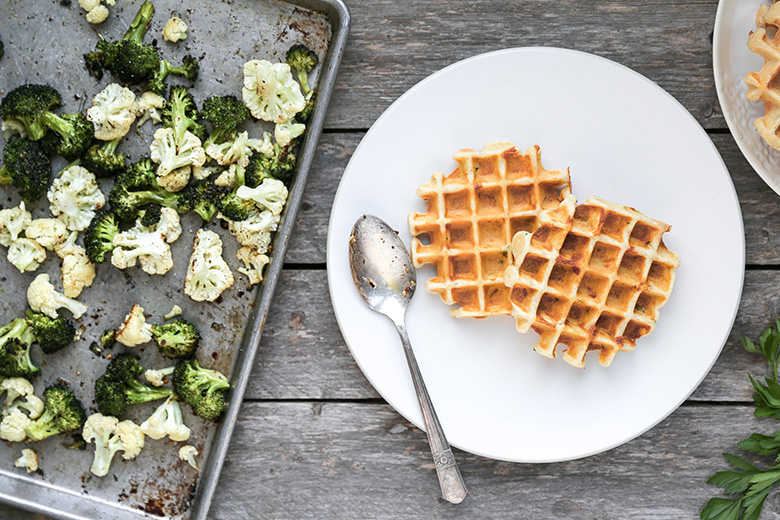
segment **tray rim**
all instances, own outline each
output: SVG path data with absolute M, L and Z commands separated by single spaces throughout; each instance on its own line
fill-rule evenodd
M 281 221 L 274 238 L 272 258 L 264 277 L 262 290 L 258 292 L 244 331 L 232 376 L 229 405 L 214 434 L 208 459 L 204 462 L 189 513 L 181 516 L 193 520 L 205 520 L 211 505 L 251 373 L 267 315 L 283 267 L 284 259 L 296 216 L 300 208 L 309 172 L 324 124 L 324 120 L 351 27 L 351 15 L 344 0 L 276 0 L 326 15 L 331 25 L 332 33 L 318 81 L 318 98 L 307 133 L 302 145 L 295 180 L 290 190 Z M 109 515 L 115 519 L 169 518 L 156 515 L 58 487 L 48 483 L 30 479 L 26 476 L 0 472 L 0 502 L 35 513 L 63 520 L 92 520 Z M 27 498 L 37 495 L 42 488 L 46 488 L 50 500 L 42 501 Z M 83 506 L 74 509 L 72 500 Z

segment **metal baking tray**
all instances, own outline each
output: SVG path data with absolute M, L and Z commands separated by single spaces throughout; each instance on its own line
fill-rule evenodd
M 227 373 L 232 383 L 229 406 L 219 423 L 202 421 L 183 406 L 186 424 L 193 430 L 189 443 L 199 450 L 200 475 L 177 457 L 180 444 L 148 439 L 139 457 L 128 462 L 115 455 L 109 475 L 101 479 L 88 473 L 94 450 L 65 449 L 77 436 L 64 434 L 31 444 L 0 442 L 0 501 L 51 517 L 77 520 L 163 518 L 200 520 L 206 518 L 245 391 L 266 315 L 282 268 L 285 253 L 349 31 L 349 12 L 341 0 L 218 0 L 198 2 L 183 0 L 153 0 L 156 11 L 146 42 L 156 37 L 162 56 L 177 64 L 186 53 L 201 59 L 201 74 L 191 91 L 198 103 L 210 95 L 241 94 L 243 63 L 251 58 L 282 62 L 287 47 L 302 42 L 317 52 L 321 60 L 311 80 L 316 83 L 318 101 L 298 157 L 298 166 L 261 286 L 248 287 L 246 277 L 237 271 L 237 241 L 216 221 L 205 226 L 222 235 L 224 247 L 223 256 L 232 268 L 236 282 L 214 303 L 196 303 L 181 292 L 195 232 L 204 225 L 196 214 L 182 217 L 183 235 L 173 244 L 174 268 L 165 275 L 149 276 L 137 268 L 121 271 L 107 262 L 99 266 L 95 283 L 78 298 L 90 307 L 80 324 L 84 326 L 83 338 L 63 351 L 44 358 L 36 346 L 32 357 L 43 372 L 34 383 L 38 396 L 47 385 L 63 380 L 93 412 L 93 385 L 109 361 L 88 348 L 104 329 L 116 327 L 135 301 L 143 306 L 151 323 L 159 323 L 175 303 L 183 308 L 183 317 L 197 324 L 203 337 L 198 355 L 201 364 Z M 62 112 L 85 111 L 95 94 L 113 79 L 108 73 L 99 83 L 87 75 L 80 56 L 94 47 L 98 32 L 114 39 L 122 36 L 142 0 L 122 0 L 110 9 L 110 18 L 98 27 L 88 24 L 77 2 L 0 0 L 0 38 L 5 42 L 5 57 L 0 60 L 0 95 L 25 82 L 49 82 L 63 94 Z M 36 272 L 21 274 L 5 260 L 5 247 L 0 249 L 0 323 L 5 324 L 24 312 L 26 287 L 38 273 L 47 272 L 61 291 L 59 259 L 49 252 L 46 263 Z M 188 39 L 175 45 L 160 38 L 163 24 L 175 13 L 189 25 Z M 120 148 L 136 160 L 147 151 L 153 128 L 148 122 L 141 130 L 144 138 L 130 137 Z M 40 460 L 40 471 L 29 475 L 12 464 L 25 446 L 36 450 Z M 143 366 L 158 368 L 173 364 L 159 356 L 153 344 L 130 350 L 140 353 Z M 128 418 L 141 422 L 160 402 L 130 407 Z M 11 207 L 20 202 L 14 190 L 0 187 L 0 206 Z M 46 200 L 28 206 L 35 218 L 50 215 Z M 251 135 L 258 135 L 262 124 L 253 121 Z M 56 173 L 66 164 L 60 160 L 52 162 Z M 119 344 L 110 351 L 113 355 L 126 349 Z M 100 184 L 105 194 L 110 187 L 110 181 Z

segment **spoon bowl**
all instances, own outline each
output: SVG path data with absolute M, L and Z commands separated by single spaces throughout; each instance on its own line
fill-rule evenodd
M 399 236 L 388 224 L 376 217 L 364 214 L 354 225 L 350 237 L 350 262 L 353 280 L 361 296 L 371 309 L 384 314 L 391 313 L 395 315 L 400 311 L 402 315 L 414 294 L 416 286 L 416 274 L 411 258 Z

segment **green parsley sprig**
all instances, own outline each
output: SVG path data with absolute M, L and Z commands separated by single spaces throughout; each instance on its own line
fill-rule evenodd
M 732 498 L 717 497 L 710 499 L 700 513 L 701 520 L 757 520 L 761 512 L 765 500 L 773 487 L 780 482 L 780 429 L 769 435 L 755 433 L 736 444 L 743 450 L 761 455 L 774 455 L 774 465 L 761 468 L 741 457 L 727 453 L 722 454 L 728 463 L 736 469 L 717 472 L 706 482 L 724 489 L 725 495 L 732 495 Z M 755 391 L 753 397 L 756 407 L 754 413 L 756 417 L 772 417 L 780 419 L 780 383 L 778 379 L 778 364 L 780 360 L 780 320 L 776 320 L 774 327 L 770 326 L 760 335 L 758 347 L 748 338 L 742 337 L 743 348 L 750 353 L 761 353 L 766 359 L 771 375 L 762 382 L 747 374 Z

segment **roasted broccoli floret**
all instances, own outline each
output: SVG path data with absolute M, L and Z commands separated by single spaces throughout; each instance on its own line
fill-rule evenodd
M 43 117 L 53 109 L 61 105 L 61 96 L 59 92 L 50 86 L 41 84 L 25 84 L 14 89 L 6 94 L 0 104 L 0 118 L 5 120 L 12 119 L 20 121 L 25 127 L 28 138 L 34 141 L 40 140 L 46 132 L 47 128 Z
M 45 405 L 43 414 L 24 429 L 31 440 L 38 441 L 62 433 L 79 429 L 83 426 L 86 420 L 86 413 L 81 403 L 75 396 L 71 390 L 62 385 L 48 387 L 43 393 Z
M 292 68 L 296 69 L 299 80 L 303 89 L 304 94 L 308 94 L 311 90 L 309 86 L 308 77 L 309 73 L 316 67 L 319 62 L 317 55 L 311 50 L 303 44 L 295 44 L 286 52 L 286 63 Z
M 29 309 L 25 313 L 27 322 L 33 334 L 37 340 L 42 351 L 47 354 L 51 354 L 63 349 L 74 341 L 76 333 L 75 328 L 69 319 L 62 317 L 52 318 L 44 314 L 35 312 Z
M 102 376 L 95 382 L 95 401 L 100 412 L 104 415 L 118 417 L 126 410 L 127 406 L 156 400 L 168 397 L 171 393 L 170 389 L 153 387 L 144 384 L 138 378 L 145 371 L 133 355 L 125 353 L 119 355 L 113 359 Z
M 295 170 L 296 162 L 296 156 L 287 148 L 282 148 L 275 144 L 273 155 L 256 154 L 251 157 L 245 172 L 245 184 L 253 188 L 259 186 L 265 178 L 269 178 L 278 179 L 285 183 L 289 182 Z
M 204 150 L 213 144 L 218 144 L 230 139 L 233 135 L 238 127 L 248 119 L 251 114 L 248 108 L 239 99 L 234 96 L 214 96 L 204 100 L 201 114 L 202 118 L 212 124 L 213 128 L 212 132 L 203 144 Z
M 90 147 L 95 138 L 95 134 L 94 125 L 81 113 L 65 114 L 60 116 L 50 112 L 46 112 L 42 117 L 44 124 L 53 131 L 56 136 L 54 151 L 65 158 L 70 161 L 77 159 Z
M 30 348 L 35 339 L 25 319 L 17 318 L 4 327 L 0 328 L 0 375 L 11 377 L 22 377 L 31 378 L 37 376 L 41 370 L 33 364 L 30 355 Z
M 104 209 L 97 212 L 91 221 L 85 232 L 84 243 L 87 255 L 92 262 L 96 263 L 100 263 L 104 261 L 106 255 L 112 252 L 114 248 L 113 243 L 114 238 L 120 231 L 117 218 L 113 212 Z
M 85 64 L 90 73 L 99 79 L 103 69 L 109 70 L 118 78 L 127 84 L 140 84 L 146 82 L 149 89 L 159 94 L 165 91 L 164 79 L 169 74 L 180 74 L 193 81 L 198 76 L 198 61 L 190 56 L 185 57 L 183 65 L 179 67 L 174 67 L 160 56 L 158 51 L 154 45 L 142 43 L 154 14 L 154 5 L 148 1 L 143 3 L 123 38 L 117 42 L 110 42 L 100 38 L 95 51 L 84 55 Z
M 116 150 L 122 138 L 118 138 L 101 144 L 95 144 L 90 147 L 81 158 L 81 165 L 95 174 L 99 178 L 111 177 L 119 174 L 125 169 L 126 163 L 126 158 L 124 154 Z
M 174 86 L 171 91 L 165 107 L 162 112 L 162 123 L 164 127 L 173 129 L 176 142 L 180 142 L 186 131 L 189 131 L 203 142 L 206 136 L 206 130 L 204 126 L 196 121 L 201 117 L 194 99 L 186 87 L 180 86 Z
M 108 197 L 109 204 L 112 211 L 121 222 L 128 222 L 134 220 L 142 206 L 149 204 L 156 204 L 178 210 L 179 206 L 179 195 L 167 191 L 158 185 L 155 174 L 156 166 L 148 159 L 142 159 L 117 177 Z
M 173 358 L 186 358 L 192 356 L 196 349 L 200 339 L 200 335 L 196 327 L 191 323 L 183 319 L 177 319 L 168 323 L 160 325 L 152 325 L 152 335 L 162 353 L 168 357 Z
M 195 414 L 207 420 L 215 420 L 221 415 L 227 405 L 225 398 L 225 393 L 230 387 L 228 380 L 223 374 L 215 370 L 202 368 L 196 359 L 184 359 L 177 364 L 173 374 L 173 384 L 177 394 L 192 407 Z
M 230 190 L 224 187 L 218 186 L 208 181 L 202 180 L 190 184 L 177 194 L 179 195 L 178 206 L 180 211 L 194 211 L 206 222 L 210 221 L 216 213 L 221 200 L 230 194 Z
M 41 198 L 47 190 L 51 174 L 51 162 L 43 147 L 37 142 L 22 138 L 10 140 L 6 145 L 3 152 L 4 165 L 0 170 L 0 184 L 11 184 L 17 188 L 21 197 L 28 202 L 32 202 Z

